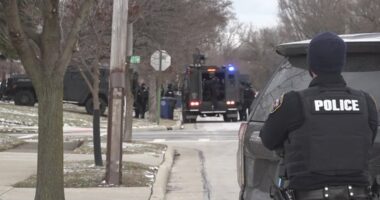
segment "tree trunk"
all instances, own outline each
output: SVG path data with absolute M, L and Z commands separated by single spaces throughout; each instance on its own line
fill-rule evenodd
M 100 111 L 99 109 L 95 109 L 93 113 L 93 139 L 94 153 L 94 157 L 95 165 L 98 166 L 103 166 L 102 154 L 101 147 L 100 127 Z
M 94 67 L 93 70 L 94 70 L 93 75 L 93 88 L 92 92 L 93 100 L 93 137 L 94 155 L 95 165 L 98 166 L 103 166 L 102 155 L 101 148 L 100 127 L 100 111 L 99 92 L 100 76 L 99 67 Z
M 64 200 L 63 162 L 63 102 L 63 79 L 61 74 L 56 74 L 48 79 L 42 79 L 38 80 L 39 83 L 35 84 L 39 103 L 38 110 L 38 115 L 39 119 L 38 122 L 39 128 L 38 143 L 39 141 L 38 150 L 37 184 L 35 200 Z
M 126 76 L 126 105 L 124 133 L 124 142 L 132 142 L 132 138 L 133 118 L 133 108 L 134 98 L 132 92 L 132 74 L 130 69 L 129 72 Z

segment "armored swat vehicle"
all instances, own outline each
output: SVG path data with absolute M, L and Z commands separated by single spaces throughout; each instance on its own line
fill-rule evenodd
M 279 159 L 274 152 L 268 151 L 262 144 L 259 135 L 261 129 L 271 110 L 274 101 L 284 93 L 294 90 L 295 91 L 307 88 L 311 80 L 307 66 L 306 54 L 309 41 L 302 41 L 292 43 L 282 44 L 277 47 L 277 53 L 284 56 L 284 60 L 259 96 L 253 103 L 251 107 L 252 112 L 248 119 L 248 122 L 242 124 L 239 133 L 239 147 L 237 156 L 238 166 L 238 181 L 241 189 L 240 196 L 240 200 L 263 199 L 269 199 L 269 192 L 270 186 L 274 183 L 278 184 L 278 167 Z M 344 69 L 343 75 L 349 86 L 355 89 L 364 90 L 373 96 L 377 102 L 380 102 L 380 92 L 379 88 L 380 82 L 380 33 L 373 33 L 371 34 L 342 35 L 342 37 L 347 45 L 347 63 Z M 379 184 L 380 178 L 380 137 L 377 136 L 372 154 L 372 158 L 370 162 L 370 169 L 372 182 Z
M 81 74 L 79 70 L 75 67 L 69 67 L 65 75 L 64 80 L 64 101 L 78 104 L 80 106 L 85 106 L 87 113 L 92 114 L 93 110 L 93 103 L 92 96 L 91 92 Z M 38 101 L 36 94 L 31 81 L 26 75 L 13 75 L 5 81 L 2 82 L 0 92 L 3 99 L 13 100 L 16 105 L 30 106 L 34 106 Z M 100 71 L 100 84 L 99 89 L 100 113 L 103 115 L 105 111 L 108 104 L 108 83 L 109 69 L 103 67 Z
M 215 116 L 222 115 L 225 121 L 238 121 L 238 106 L 240 102 L 239 85 L 239 71 L 232 65 L 220 67 L 216 66 L 192 65 L 187 67 L 184 77 L 184 81 L 182 91 L 183 119 L 184 123 L 195 122 L 198 115 L 205 116 Z

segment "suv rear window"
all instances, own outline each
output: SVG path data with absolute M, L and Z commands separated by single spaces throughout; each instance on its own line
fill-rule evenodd
M 307 88 L 311 80 L 311 78 L 307 69 L 306 56 L 290 57 L 285 63 L 281 65 L 274 75 L 258 100 L 254 106 L 253 110 L 253 114 L 251 117 L 251 121 L 262 122 L 266 120 L 272 108 L 273 102 L 283 94 L 290 91 L 298 91 Z M 377 102 L 380 102 L 380 54 L 350 54 L 347 58 L 347 65 L 345 66 L 343 75 L 349 86 L 355 89 L 366 91 L 374 97 Z

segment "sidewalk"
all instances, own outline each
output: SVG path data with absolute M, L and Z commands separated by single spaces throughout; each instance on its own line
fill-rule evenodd
M 12 185 L 27 178 L 31 175 L 36 173 L 37 154 L 33 153 L 22 153 L 0 152 L 0 200 L 34 200 L 35 189 L 27 188 L 13 188 Z M 109 199 L 116 200 L 149 200 L 151 193 L 151 187 L 120 187 L 116 188 L 79 188 L 81 189 L 73 188 L 69 188 L 65 189 L 65 195 L 67 200 L 84 200 L 82 199 L 101 200 Z M 144 154 L 130 155 L 129 154 L 124 156 L 124 160 L 159 166 L 162 162 L 163 156 L 156 157 L 151 155 Z M 93 159 L 92 155 L 65 154 L 65 161 L 82 160 L 91 160 Z
M 177 157 L 175 159 L 175 163 L 172 169 L 167 188 L 166 200 L 193 200 L 210 199 L 206 197 L 209 195 L 209 189 L 207 183 L 204 183 L 204 177 L 202 177 L 202 166 L 198 151 L 191 149 L 180 148 L 176 148 L 177 153 Z

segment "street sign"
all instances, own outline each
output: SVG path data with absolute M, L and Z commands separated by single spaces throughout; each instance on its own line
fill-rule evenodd
M 164 50 L 157 50 L 156 53 L 155 51 L 151 57 L 151 61 L 150 63 L 153 68 L 157 71 L 160 71 L 160 65 L 161 67 L 161 71 L 165 71 L 171 64 L 171 56 Z
M 140 56 L 131 56 L 130 61 L 131 64 L 139 64 L 141 60 Z

